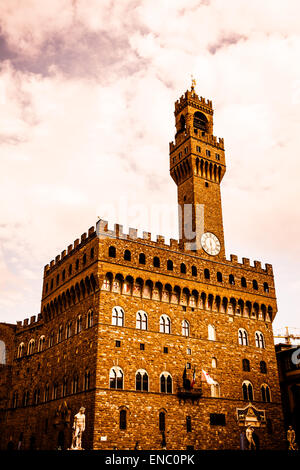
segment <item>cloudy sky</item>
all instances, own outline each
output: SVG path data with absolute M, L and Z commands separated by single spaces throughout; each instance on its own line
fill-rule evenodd
M 201 0 L 8 0 L 0 3 L 0 253 L 0 321 L 14 322 L 39 312 L 43 269 L 46 264 L 96 222 L 98 216 L 124 225 L 124 231 L 130 226 L 168 237 L 178 238 L 176 212 L 176 187 L 169 175 L 168 147 L 174 136 L 174 101 L 190 86 L 192 73 L 196 79 L 198 94 L 212 100 L 215 111 L 214 134 L 225 139 L 227 171 L 222 183 L 223 211 L 227 257 L 231 253 L 273 264 L 279 311 L 273 328 L 299 327 L 300 190 L 299 185 L 300 164 L 299 145 L 300 108 L 300 8 L 298 0 Z M 171 216 L 153 217 L 161 207 Z

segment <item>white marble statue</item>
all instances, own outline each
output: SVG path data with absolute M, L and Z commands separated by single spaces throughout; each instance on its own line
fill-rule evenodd
M 256 447 L 255 443 L 253 439 L 253 434 L 254 430 L 252 426 L 248 426 L 246 430 L 246 437 L 248 441 L 249 445 L 249 450 L 253 450 L 257 448 Z
M 82 447 L 82 435 L 85 430 L 85 408 L 81 407 L 78 413 L 74 416 L 73 431 L 72 442 L 71 449 L 74 450 L 83 450 Z

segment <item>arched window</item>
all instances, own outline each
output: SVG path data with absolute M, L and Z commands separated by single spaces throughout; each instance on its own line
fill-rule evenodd
M 52 330 L 49 337 L 49 347 L 52 347 L 54 344 L 54 333 Z
M 253 280 L 253 289 L 258 290 L 258 284 L 256 280 Z
M 34 339 L 31 339 L 28 344 L 27 354 L 29 355 L 33 354 L 34 350 L 35 343 Z
M 93 259 L 94 257 L 94 248 L 92 247 L 90 251 L 90 258 Z
M 204 278 L 208 280 L 210 279 L 210 271 L 208 269 L 204 269 Z
M 169 372 L 163 372 L 160 377 L 160 391 L 163 393 L 172 393 L 172 378 Z
M 44 402 L 47 402 L 49 399 L 49 384 L 46 384 L 44 392 Z
M 192 429 L 191 416 L 186 416 L 186 431 L 188 432 L 192 432 Z
M 78 377 L 76 374 L 73 378 L 72 383 L 72 393 L 77 393 L 78 391 Z
M 115 258 L 116 256 L 116 248 L 114 246 L 110 246 L 109 249 L 109 257 Z
M 263 284 L 264 288 L 264 292 L 269 293 L 269 286 L 267 282 L 264 282 L 264 286 Z
M 248 346 L 248 334 L 246 330 L 242 328 L 241 327 L 238 331 L 238 342 L 241 346 L 242 345 Z
M 210 325 L 212 324 L 208 325 L 208 339 L 212 341 L 215 341 L 216 339 L 216 331 L 214 325 Z
M 77 318 L 76 323 L 76 334 L 79 334 L 81 332 L 82 328 L 82 317 L 80 314 Z
M 188 321 L 187 320 L 183 320 L 182 323 L 182 335 L 188 337 L 190 334 L 190 326 Z
M 242 277 L 241 280 L 241 286 L 246 288 L 247 287 L 247 283 L 245 277 Z
M 71 332 L 72 327 L 72 323 L 73 322 L 69 321 L 66 326 L 66 339 L 70 338 L 71 336 L 72 330 Z
M 18 406 L 18 393 L 16 390 L 13 394 L 12 401 L 12 408 L 17 408 Z
M 35 405 L 39 404 L 40 400 L 40 389 L 36 389 L 34 392 L 33 398 L 33 402 Z
M 62 397 L 65 397 L 67 394 L 67 379 L 68 378 L 64 377 L 62 385 Z
M 266 374 L 267 372 L 267 366 L 265 361 L 260 361 L 260 372 Z
M 244 381 L 242 385 L 243 399 L 246 401 L 253 401 L 254 397 L 253 392 L 253 387 L 251 382 L 246 380 L 247 381 Z
M 217 360 L 214 356 L 212 359 L 211 366 L 213 368 L 217 368 Z
M 169 317 L 167 315 L 163 314 L 160 318 L 160 332 L 168 334 L 172 333 L 171 332 L 171 321 Z
M 22 358 L 24 354 L 24 350 L 25 346 L 23 342 L 18 346 L 18 348 L 17 357 L 20 358 Z
M 221 272 L 217 272 L 217 280 L 218 282 L 222 282 L 223 281 L 222 274 Z
M 72 273 L 72 264 L 70 264 L 69 267 L 68 272 L 69 270 L 69 275 L 73 274 Z
M 120 367 L 114 366 L 110 371 L 109 376 L 110 388 L 113 389 L 123 389 L 123 381 L 124 375 L 122 370 Z
M 148 379 L 148 375 L 146 371 L 142 369 L 141 369 L 137 371 L 136 376 L 136 390 L 139 391 L 148 391 L 148 384 L 149 380 Z
M 265 347 L 264 337 L 262 333 L 260 331 L 256 331 L 255 333 L 255 337 L 256 347 L 264 349 Z
M 236 284 L 235 283 L 234 277 L 231 273 L 229 276 L 229 283 L 232 285 Z
M 91 328 L 93 325 L 93 311 L 94 310 L 90 309 L 87 314 L 87 328 Z
M 197 267 L 196 266 L 192 266 L 192 276 L 197 276 Z
M 264 384 L 261 387 L 261 391 L 262 401 L 265 402 L 270 402 L 271 400 L 270 389 L 268 385 Z
M 126 409 L 122 409 L 120 410 L 119 419 L 119 429 L 122 430 L 126 430 L 127 426 L 127 411 Z
M 185 116 L 182 114 L 180 117 L 180 131 L 184 131 L 185 129 L 186 124 L 185 123 Z
M 220 387 L 218 383 L 217 382 L 213 384 L 211 384 L 211 397 L 215 397 L 216 398 L 220 397 Z
M 83 265 L 85 265 L 87 260 L 86 254 L 84 254 L 83 256 L 83 260 L 82 263 L 83 261 Z
M 57 399 L 58 397 L 58 384 L 56 383 L 53 384 L 52 393 L 52 399 Z
M 161 411 L 159 414 L 159 430 L 160 432 L 164 432 L 165 430 L 165 412 Z
M 153 266 L 156 267 L 160 267 L 160 259 L 158 257 L 154 257 L 153 260 Z
M 140 253 L 139 256 L 139 264 L 141 264 L 145 265 L 146 261 L 146 258 L 144 253 Z
M 116 326 L 120 326 L 123 327 L 124 325 L 124 311 L 121 306 L 117 306 L 112 308 L 112 325 Z
M 86 391 L 90 389 L 90 371 L 86 371 L 84 377 L 84 390 Z
M 242 363 L 243 369 L 243 371 L 249 372 L 250 370 L 250 363 L 248 359 L 243 359 Z
M 148 318 L 146 312 L 145 312 L 141 310 L 137 312 L 136 317 L 136 328 L 142 330 L 147 330 L 148 322 Z
M 202 113 L 198 111 L 194 113 L 194 117 L 193 124 L 194 128 L 199 129 L 207 133 L 208 123 L 206 116 Z
M 22 404 L 24 407 L 28 406 L 29 402 L 29 399 L 30 395 L 29 391 L 25 391 L 23 394 Z
M 63 334 L 63 325 L 60 325 L 59 328 L 57 337 L 57 341 L 59 344 L 62 340 Z
M 129 261 L 131 261 L 131 252 L 129 250 L 125 250 L 124 255 L 124 260 Z
M 180 271 L 182 274 L 186 274 L 186 265 L 183 263 L 181 263 Z
M 168 260 L 167 263 L 167 270 L 172 271 L 173 271 L 173 262 L 170 260 Z
M 77 259 L 75 265 L 75 269 L 78 270 L 79 268 L 79 259 Z
M 43 335 L 39 338 L 38 345 L 38 352 L 42 352 L 44 350 L 45 346 L 45 336 Z

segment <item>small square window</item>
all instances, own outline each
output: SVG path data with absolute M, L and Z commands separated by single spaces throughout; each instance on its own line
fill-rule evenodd
M 140 350 L 145 350 L 145 344 L 144 343 L 140 343 Z
M 187 354 L 190 355 L 191 355 L 191 349 L 189 348 L 187 348 Z
M 164 347 L 163 350 L 163 351 L 166 355 L 168 352 L 168 347 Z
M 186 367 L 187 369 L 191 369 L 191 363 L 187 362 L 189 363 L 186 363 Z
M 191 311 L 194 312 L 195 310 L 194 306 L 193 308 L 192 306 Z
M 206 156 L 211 156 L 211 154 L 210 150 L 206 150 Z
M 209 187 L 209 183 L 207 182 L 205 182 L 205 187 Z
M 181 307 L 183 308 L 183 311 L 186 311 L 186 306 Z
M 173 157 L 173 163 L 177 162 L 176 161 L 176 157 Z
M 116 340 L 115 346 L 118 347 L 122 346 L 121 345 L 121 341 L 120 340 Z
M 217 152 L 215 155 L 216 160 L 220 160 L 220 156 Z
M 201 153 L 201 147 L 200 146 L 196 146 L 196 151 L 200 153 Z

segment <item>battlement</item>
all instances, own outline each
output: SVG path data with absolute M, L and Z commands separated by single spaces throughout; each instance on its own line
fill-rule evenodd
M 19 330 L 23 330 L 29 327 L 30 328 L 37 326 L 42 322 L 43 318 L 41 313 L 40 312 L 37 316 L 35 315 L 31 316 L 30 318 L 26 318 L 22 321 L 17 321 L 16 323 L 17 329 L 17 333 Z
M 205 108 L 206 112 L 210 113 L 208 114 L 213 114 L 213 112 L 212 101 L 207 99 L 207 100 L 201 96 L 200 97 L 196 94 L 194 90 L 192 89 L 191 91 L 187 90 L 175 103 L 175 115 L 179 113 L 183 108 L 185 106 L 188 104 L 192 106 L 198 107 L 199 105 Z
M 70 244 L 67 248 L 67 250 L 63 250 L 60 255 L 55 256 L 55 260 L 51 260 L 49 264 L 45 265 L 44 270 L 44 275 L 46 275 L 55 267 L 63 261 L 72 253 L 76 250 L 78 250 L 88 242 L 88 241 L 96 236 L 96 234 L 94 226 L 90 227 L 87 234 L 86 232 L 82 234 L 80 240 L 76 239 L 73 244 Z
M 219 138 L 211 134 L 209 134 L 205 132 L 201 132 L 200 130 L 196 129 L 191 129 L 187 128 L 186 131 L 181 133 L 176 136 L 176 142 L 174 143 L 173 141 L 169 143 L 169 149 L 171 154 L 184 140 L 185 140 L 189 137 L 193 137 L 197 138 L 203 142 L 214 146 L 223 150 L 224 150 L 224 140 L 223 138 Z
M 164 248 L 172 251 L 176 251 L 181 254 L 185 253 L 190 255 L 190 252 L 185 252 L 178 241 L 179 240 L 171 239 L 169 244 L 165 243 L 165 237 L 161 235 L 156 235 L 156 241 L 152 241 L 152 233 L 143 231 L 143 238 L 138 237 L 138 229 L 133 228 L 129 228 L 129 233 L 127 234 L 123 233 L 123 226 L 119 224 L 114 224 L 114 229 L 112 230 L 108 228 L 108 222 L 102 219 L 99 219 L 96 224 L 96 229 L 97 237 L 101 239 L 114 239 L 129 240 L 150 245 L 154 247 Z M 267 274 L 273 277 L 273 272 L 272 265 L 267 263 L 265 264 L 265 268 L 262 267 L 261 262 L 255 260 L 253 265 L 250 265 L 250 259 L 243 257 L 241 262 L 238 261 L 238 256 L 231 254 L 229 259 L 226 259 L 225 263 L 237 267 L 246 268 L 255 272 Z M 201 258 L 201 256 L 193 254 L 194 258 Z M 213 260 L 210 261 L 215 262 L 219 262 Z

